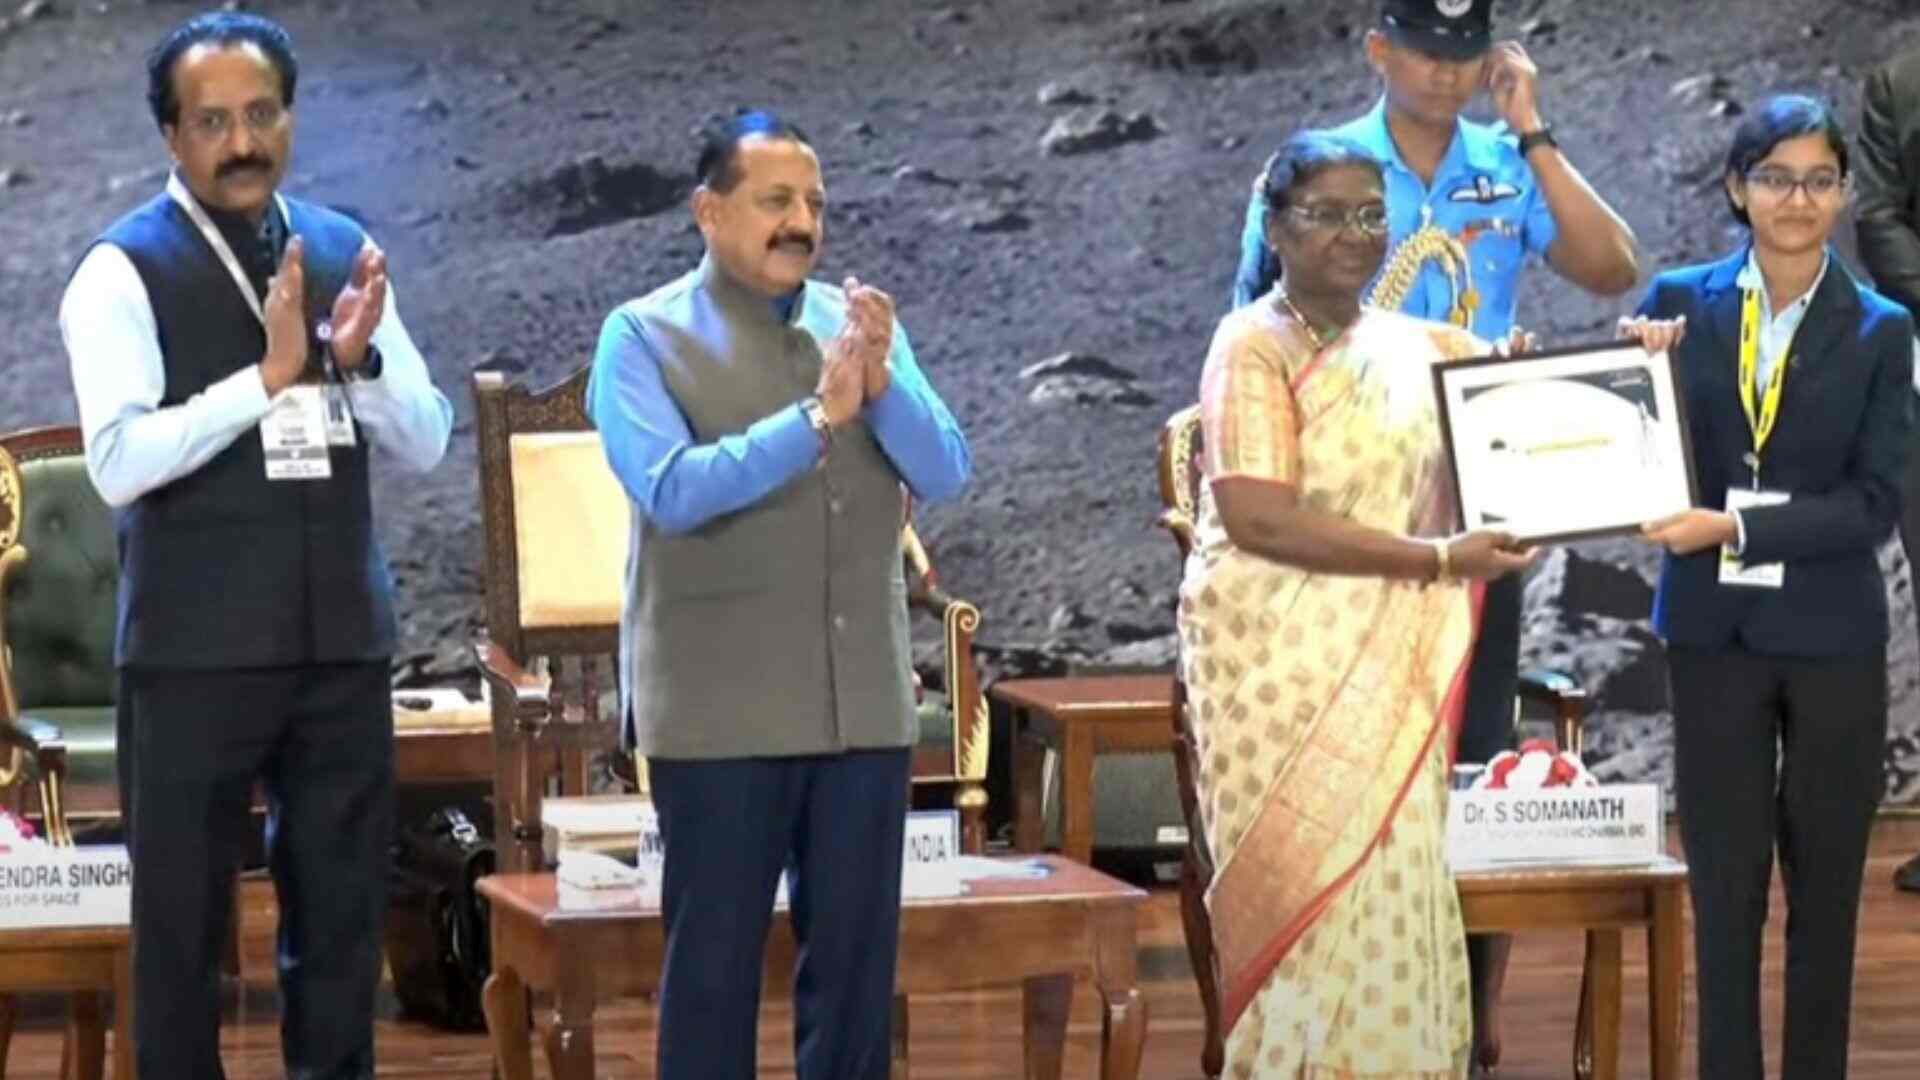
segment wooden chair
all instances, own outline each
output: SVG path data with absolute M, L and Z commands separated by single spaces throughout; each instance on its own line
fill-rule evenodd
M 542 866 L 540 800 L 548 793 L 584 794 L 588 755 L 618 745 L 617 646 L 630 527 L 630 501 L 609 468 L 583 402 L 589 372 L 584 367 L 550 388 L 532 392 L 489 370 L 474 373 L 485 555 L 486 633 L 474 646 L 483 676 L 490 685 L 494 710 L 496 834 L 502 872 L 535 872 Z M 989 715 L 971 651 L 981 614 L 975 606 L 942 592 L 924 549 L 909 525 L 905 533 L 910 606 L 940 618 L 944 644 L 944 668 L 920 703 L 921 740 L 912 754 L 914 784 L 953 789 L 953 801 L 962 814 L 965 843 L 975 852 L 983 848 Z M 644 766 L 634 761 L 631 780 L 644 786 Z
M 26 795 L 30 787 L 37 797 L 37 820 L 48 842 L 70 847 L 75 839 L 65 800 L 72 769 L 77 760 L 89 775 L 103 773 L 110 791 L 113 770 L 112 635 L 115 574 L 101 581 L 85 569 L 85 559 L 104 543 L 108 568 L 113 566 L 111 521 L 102 530 L 103 507 L 87 482 L 76 429 L 55 427 L 0 437 L 0 806 L 29 819 Z M 105 1060 L 100 994 L 86 990 L 71 992 L 71 1016 L 63 1046 L 62 1076 L 100 1078 Z M 17 1006 L 14 994 L 0 989 L 0 1077 L 4 1077 Z M 38 576 L 32 596 L 27 595 L 27 566 L 36 551 Z M 29 510 L 26 498 L 30 485 L 42 501 Z M 92 604 L 75 594 L 93 591 Z M 104 706 L 88 703 L 104 692 Z
M 1219 1077 L 1225 1062 L 1220 1010 L 1220 978 L 1205 897 L 1215 871 L 1199 807 L 1197 781 L 1199 766 L 1197 747 L 1187 709 L 1184 681 L 1176 674 L 1173 699 L 1174 755 L 1180 798 L 1188 833 L 1180 880 L 1182 916 L 1190 960 L 1198 983 L 1205 1020 L 1201 1065 L 1205 1077 Z M 1180 409 L 1164 423 L 1158 440 L 1157 473 L 1163 510 L 1158 521 L 1173 537 L 1183 561 L 1194 545 L 1202 470 L 1203 439 L 1199 406 Z M 1583 689 L 1562 672 L 1522 671 L 1519 682 L 1519 699 L 1538 703 L 1552 710 L 1559 746 L 1580 753 L 1586 697 Z M 1583 976 L 1582 1001 L 1593 991 Z
M 25 566 L 30 551 L 21 542 L 25 516 L 22 479 L 17 464 L 4 443 L 0 441 L 0 805 L 19 816 L 26 812 L 25 795 L 30 785 L 38 795 L 40 817 L 50 843 L 71 844 L 61 803 L 67 767 L 66 749 L 59 730 L 42 723 L 23 721 L 11 671 L 11 654 L 5 633 L 10 579 Z M 4 1042 L 0 1042 L 0 1061 L 4 1061 Z

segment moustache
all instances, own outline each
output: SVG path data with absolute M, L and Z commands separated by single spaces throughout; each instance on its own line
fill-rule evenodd
M 814 240 L 810 235 L 798 234 L 789 234 L 776 237 L 768 244 L 770 250 L 792 244 L 802 246 L 810 256 L 815 250 L 816 245 Z
M 249 155 L 224 162 L 216 169 L 216 178 L 224 179 L 233 174 L 249 170 L 264 172 L 269 171 L 272 167 L 271 161 L 263 157 Z

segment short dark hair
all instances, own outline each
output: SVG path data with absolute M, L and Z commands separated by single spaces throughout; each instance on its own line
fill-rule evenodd
M 737 163 L 741 143 L 751 137 L 790 141 L 808 146 L 812 143 L 799 128 L 770 111 L 753 110 L 741 112 L 727 120 L 710 125 L 703 131 L 695 175 L 701 185 L 718 194 L 728 194 L 739 182 L 742 175 Z
M 174 70 L 180 57 L 196 45 L 211 43 L 226 47 L 248 44 L 256 45 L 274 66 L 279 77 L 283 106 L 293 106 L 299 67 L 289 33 L 276 22 L 254 14 L 222 11 L 200 14 L 170 32 L 147 56 L 148 100 L 156 124 L 162 128 L 178 124 L 179 103 L 174 86 Z
M 1268 160 L 1256 182 L 1256 188 L 1270 213 L 1286 209 L 1297 186 L 1330 169 L 1347 166 L 1360 166 L 1371 170 L 1384 182 L 1383 166 L 1379 158 L 1357 142 L 1324 130 L 1305 130 L 1290 136 Z
M 1809 96 L 1794 94 L 1776 94 L 1765 99 L 1748 112 L 1735 131 L 1726 161 L 1724 176 L 1744 178 L 1753 167 L 1769 155 L 1780 142 L 1808 135 L 1822 135 L 1837 158 L 1842 179 L 1848 175 L 1849 163 L 1848 142 L 1844 131 L 1833 112 L 1824 102 Z M 1749 214 L 1732 200 L 1731 192 L 1726 192 L 1732 216 L 1743 226 L 1751 226 Z

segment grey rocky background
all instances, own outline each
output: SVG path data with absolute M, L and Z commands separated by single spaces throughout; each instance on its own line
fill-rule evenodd
M 1156 530 L 1151 446 L 1160 420 L 1191 399 L 1208 337 L 1226 302 L 1246 190 L 1266 153 L 1292 128 L 1342 120 L 1368 107 L 1377 91 L 1359 53 L 1371 0 L 632 0 L 290 0 L 256 5 L 294 30 L 305 64 L 290 190 L 348 209 L 390 250 L 399 305 L 460 415 L 452 453 L 429 478 L 383 472 L 377 498 L 406 613 L 398 682 L 471 680 L 462 644 L 479 619 L 479 535 L 469 373 L 488 366 L 543 385 L 585 362 L 608 310 L 691 267 L 700 249 L 685 210 L 696 123 L 741 105 L 774 105 L 809 129 L 827 167 L 833 214 L 823 277 L 853 272 L 894 292 L 922 362 L 975 441 L 977 482 L 959 504 L 922 509 L 919 523 L 949 588 L 984 607 L 983 655 L 991 671 L 1052 670 L 1071 662 L 1162 663 L 1170 656 L 1176 562 Z M 1522 40 L 1544 71 L 1542 103 L 1568 153 L 1638 231 L 1650 270 L 1715 257 L 1737 240 L 1716 186 L 1728 134 L 1746 105 L 1768 90 L 1808 91 L 1834 100 L 1851 124 L 1865 68 L 1920 38 L 1920 12 L 1897 0 L 1499 0 L 1499 29 Z M 193 5 L 129 0 L 0 0 L 0 428 L 72 421 L 74 406 L 53 316 L 67 270 L 102 225 L 158 188 L 165 159 L 143 105 L 142 53 Z M 1665 778 L 1671 758 L 1660 649 L 1646 623 L 1653 559 L 1628 542 L 1555 551 L 1530 581 L 1526 656 L 1571 668 L 1597 693 L 1590 757 L 1603 776 Z M 1893 799 L 1920 800 L 1920 675 L 1905 558 L 1891 549 L 1885 557 L 1896 609 L 1889 781 Z M 1539 268 L 1522 291 L 1521 321 L 1555 344 L 1600 337 L 1633 301 L 1585 297 Z

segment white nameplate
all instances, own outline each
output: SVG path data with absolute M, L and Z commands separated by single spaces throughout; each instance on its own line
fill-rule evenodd
M 582 850 L 609 854 L 635 867 L 638 881 L 622 888 L 637 889 L 641 903 L 657 903 L 664 872 L 664 846 L 654 805 L 644 796 L 587 796 L 543 799 L 542 815 L 548 860 L 557 861 L 562 850 Z M 960 883 L 945 871 L 960 855 L 960 823 L 956 810 L 910 811 L 905 822 L 903 860 L 903 893 L 907 896 L 958 895 Z M 788 906 L 788 878 L 783 872 L 776 890 L 775 909 Z
M 932 810 L 928 811 L 909 811 L 906 820 L 903 866 L 910 870 L 914 866 L 951 862 L 960 852 L 960 828 L 958 810 Z
M 125 846 L 110 845 L 63 848 L 37 846 L 18 846 L 0 858 L 0 929 L 129 925 L 130 919 L 131 868 Z
M 1447 835 L 1449 864 L 1455 869 L 1546 863 L 1627 864 L 1652 860 L 1665 852 L 1664 801 L 1658 784 L 1625 784 L 1594 787 L 1549 788 L 1533 790 L 1459 790 L 1450 792 Z

